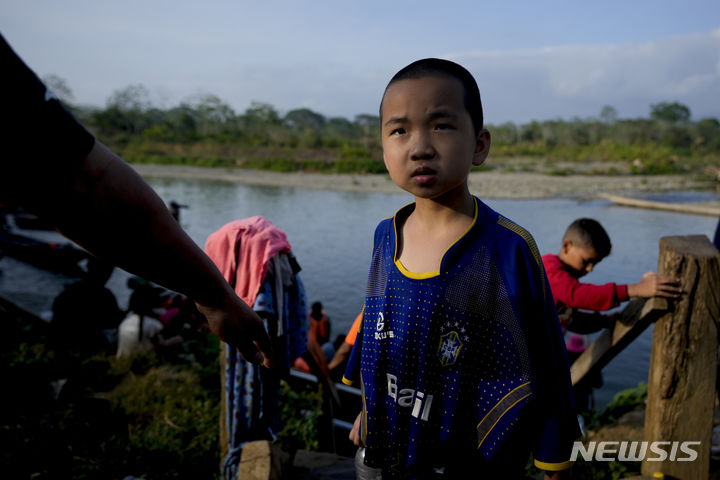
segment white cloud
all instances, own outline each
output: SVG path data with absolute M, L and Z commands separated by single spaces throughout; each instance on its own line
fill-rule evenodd
M 227 14 L 224 2 L 211 2 L 211 7 L 160 8 L 138 16 L 139 6 L 84 6 L 80 15 L 49 3 L 41 15 L 26 2 L 15 1 L 0 22 L 7 40 L 40 76 L 54 74 L 66 79 L 78 103 L 102 106 L 115 90 L 138 84 L 146 85 L 158 105 L 171 106 L 198 92 L 213 93 L 241 112 L 253 101 L 271 102 L 280 112 L 305 106 L 328 116 L 352 117 L 361 113 L 375 113 L 385 84 L 396 70 L 416 58 L 450 52 L 446 56 L 466 66 L 478 79 L 489 123 L 597 116 L 605 104 L 615 107 L 621 118 L 648 116 L 651 104 L 675 100 L 690 107 L 694 120 L 709 116 L 720 118 L 720 30 L 660 38 L 651 42 L 583 44 L 579 23 L 566 34 L 577 43 L 564 43 L 563 35 L 550 36 L 543 30 L 523 29 L 537 33 L 515 44 L 553 41 L 560 45 L 521 49 L 471 51 L 464 45 L 488 45 L 487 38 L 506 38 L 507 30 L 494 31 L 483 36 L 465 35 L 462 29 L 454 35 L 428 35 L 416 28 L 399 33 L 385 24 L 373 24 L 365 16 L 361 36 L 344 23 L 344 18 L 315 19 L 314 14 L 303 13 L 304 23 L 290 14 L 277 19 L 272 14 L 278 7 Z
M 720 117 L 720 29 L 712 32 L 671 37 L 640 44 L 587 46 L 575 45 L 527 50 L 454 53 L 448 57 L 466 66 L 478 79 L 487 109 L 486 116 L 489 122 L 540 120 L 559 117 L 565 118 L 575 116 L 586 117 L 598 115 L 603 105 L 613 105 L 623 117 L 647 116 L 651 104 L 666 101 L 676 101 L 688 105 L 695 120 L 708 116 Z

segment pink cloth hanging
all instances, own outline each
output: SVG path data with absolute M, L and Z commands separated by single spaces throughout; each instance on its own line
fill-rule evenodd
M 264 217 L 255 216 L 244 219 L 233 221 L 228 223 L 209 236 L 205 245 L 205 252 L 214 262 L 230 285 L 234 285 L 235 291 L 242 300 L 252 307 L 268 269 L 268 261 L 279 253 L 288 253 L 292 249 L 285 233 Z

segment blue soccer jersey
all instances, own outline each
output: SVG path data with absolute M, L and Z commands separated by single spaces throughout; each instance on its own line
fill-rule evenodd
M 383 469 L 385 478 L 424 478 L 442 471 L 450 478 L 470 467 L 487 472 L 521 473 L 531 452 L 538 467 L 547 470 L 567 469 L 572 443 L 580 434 L 574 411 L 567 356 L 554 304 L 537 248 L 530 234 L 476 199 L 475 217 L 470 228 L 444 253 L 439 271 L 419 274 L 407 271 L 397 259 L 397 225 L 413 211 L 410 204 L 377 226 L 367 287 L 364 319 L 343 380 L 348 384 L 359 377 L 363 394 L 363 420 L 360 432 L 366 446 L 366 464 Z

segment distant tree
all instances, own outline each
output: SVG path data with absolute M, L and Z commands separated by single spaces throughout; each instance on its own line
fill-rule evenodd
M 185 141 L 197 139 L 197 127 L 198 121 L 195 108 L 185 103 L 181 103 L 180 105 L 167 111 L 165 118 L 165 125 L 166 129 L 160 131 L 168 131 L 170 139 L 180 141 Z
M 266 124 L 276 125 L 280 123 L 280 118 L 278 113 L 272 105 L 268 103 L 259 102 L 253 101 L 250 106 L 245 112 L 243 116 L 245 120 L 251 127 Z
M 714 118 L 706 118 L 701 120 L 694 125 L 693 132 L 695 137 L 694 142 L 695 146 L 698 147 L 710 150 L 716 150 L 720 149 L 720 122 Z
M 333 117 L 328 119 L 324 127 L 324 131 L 325 135 L 335 138 L 353 139 L 359 137 L 360 133 L 356 125 L 344 117 Z
M 71 103 L 74 99 L 72 91 L 68 85 L 66 80 L 54 74 L 50 74 L 42 78 L 43 82 L 50 91 L 60 100 L 64 103 L 67 104 Z
M 96 112 L 93 116 L 93 122 L 102 129 L 103 133 L 110 134 L 122 133 L 127 134 L 138 134 L 160 121 L 163 115 L 160 110 L 153 108 L 148 90 L 141 84 L 129 86 L 114 92 L 107 100 L 107 106 L 105 110 Z
M 614 120 L 612 124 L 608 124 L 602 121 L 594 120 L 590 120 L 585 122 L 583 127 L 586 131 L 587 139 L 587 144 L 596 144 L 601 142 L 606 139 L 607 134 L 612 128 L 615 122 Z
M 588 145 L 590 142 L 590 130 L 587 123 L 583 120 L 577 117 L 573 117 L 572 122 L 566 123 L 566 132 L 564 137 L 562 140 L 564 144 L 583 145 Z
M 195 127 L 200 135 L 218 135 L 228 133 L 232 133 L 236 128 L 236 115 L 232 107 L 215 95 L 211 94 L 201 94 L 191 98 L 188 102 L 192 109 L 195 123 Z
M 612 124 L 616 122 L 618 115 L 617 110 L 611 106 L 607 105 L 602 108 L 600 115 L 600 120 L 607 124 Z
M 521 140 L 528 142 L 537 142 L 543 139 L 543 134 L 542 129 L 540 123 L 536 121 L 532 121 L 532 122 L 521 127 Z
M 380 120 L 379 116 L 375 115 L 365 114 L 359 114 L 355 116 L 354 121 L 358 126 L 363 127 L 374 127 L 379 126 Z
M 326 121 L 325 117 L 321 114 L 313 111 L 307 108 L 300 108 L 289 111 L 285 116 L 283 120 L 284 124 L 293 130 L 300 131 L 310 130 L 317 131 L 321 129 L 325 125 Z
M 116 91 L 109 97 L 106 103 L 109 108 L 115 108 L 123 112 L 144 112 L 152 107 L 148 90 L 141 84 L 137 85 L 132 85 Z
M 259 102 L 252 102 L 243 115 L 239 116 L 239 121 L 244 137 L 248 139 L 250 143 L 257 146 L 280 145 L 285 144 L 290 141 L 290 135 L 286 128 L 283 127 L 279 114 L 271 104 Z
M 499 145 L 513 145 L 517 143 L 519 138 L 519 132 L 517 126 L 511 122 L 507 122 L 497 126 L 488 125 L 489 130 L 491 131 L 493 143 L 497 143 Z
M 657 129 L 653 127 L 653 123 L 649 119 L 640 118 L 636 119 L 621 120 L 617 122 L 612 131 L 612 139 L 617 142 L 624 145 L 641 144 L 647 144 L 652 141 L 653 134 Z
M 651 119 L 674 124 L 689 121 L 691 114 L 690 109 L 686 106 L 676 102 L 670 103 L 662 102 L 657 104 L 651 105 Z
M 380 120 L 379 116 L 375 115 L 365 114 L 360 114 L 355 116 L 354 121 L 361 133 L 365 137 L 373 137 L 379 135 L 380 125 Z

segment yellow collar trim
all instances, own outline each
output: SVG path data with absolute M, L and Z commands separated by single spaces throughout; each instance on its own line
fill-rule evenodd
M 406 269 L 397 257 L 398 245 L 398 235 L 396 219 L 397 219 L 397 212 L 393 218 L 393 225 L 395 237 L 394 262 L 399 271 L 405 276 L 412 279 L 418 279 L 418 280 L 430 278 L 440 275 L 440 269 L 443 260 L 448 251 L 472 230 L 478 218 L 478 200 L 473 196 L 474 204 L 474 212 L 473 219 L 469 227 L 447 248 L 441 257 L 440 264 L 437 270 L 428 272 L 412 272 Z M 409 206 L 407 205 L 399 210 L 398 213 Z

